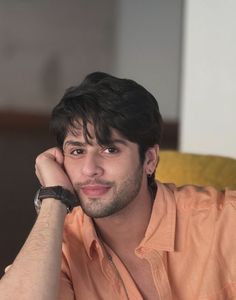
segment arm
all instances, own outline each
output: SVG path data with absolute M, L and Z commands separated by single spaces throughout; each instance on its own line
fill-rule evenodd
M 10 269 L 3 277 L 0 282 L 0 299 L 5 300 L 17 299 L 24 300 L 40 299 L 45 300 L 51 300 L 58 299 L 59 283 L 61 260 L 61 250 L 63 226 L 66 213 L 66 206 L 59 201 L 54 199 L 44 199 L 42 203 L 41 209 L 35 224 L 30 234 L 21 250 Z M 45 152 L 39 156 L 36 161 L 36 173 L 42 186 L 51 186 L 60 185 L 72 191 L 73 191 L 70 181 L 63 170 L 63 155 L 56 147 Z

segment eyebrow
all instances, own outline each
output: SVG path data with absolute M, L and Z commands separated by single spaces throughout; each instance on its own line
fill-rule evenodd
M 112 142 L 109 144 L 120 144 L 127 145 L 127 142 L 125 140 L 121 139 L 115 139 L 110 141 Z
M 77 141 L 69 140 L 68 141 L 67 140 L 63 146 L 63 149 L 67 147 L 68 146 L 72 146 L 85 147 L 86 145 L 86 143 L 81 142 Z
M 84 147 L 88 144 L 86 143 L 72 140 L 68 140 L 68 142 L 67 140 L 63 146 L 63 149 L 67 147 L 67 146 L 71 146 Z M 127 144 L 127 143 L 125 140 L 121 139 L 113 139 L 115 140 L 111 140 L 111 142 L 106 145 L 108 145 L 121 144 L 126 146 Z

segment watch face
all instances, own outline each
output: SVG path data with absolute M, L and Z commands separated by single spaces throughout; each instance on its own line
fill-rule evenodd
M 41 207 L 41 200 L 39 199 L 38 198 L 40 190 L 40 189 L 36 192 L 34 200 L 34 205 L 37 213 L 38 215 Z

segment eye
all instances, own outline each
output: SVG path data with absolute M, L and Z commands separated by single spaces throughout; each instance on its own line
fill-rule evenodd
M 81 148 L 71 149 L 68 148 L 64 150 L 64 155 L 67 156 L 74 157 L 78 157 L 84 154 L 85 152 L 85 150 Z
M 106 147 L 103 152 L 109 154 L 115 154 L 119 152 L 119 149 L 118 148 L 113 146 L 108 146 L 110 147 Z
M 85 150 L 80 148 L 76 149 L 74 149 L 70 151 L 70 155 L 76 156 L 81 155 L 85 153 Z

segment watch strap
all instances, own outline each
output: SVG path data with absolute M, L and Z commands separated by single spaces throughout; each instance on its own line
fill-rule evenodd
M 42 200 L 48 198 L 52 198 L 58 200 L 60 200 L 66 206 L 67 210 L 67 212 L 71 212 L 74 207 L 78 205 L 79 205 L 79 203 L 78 199 L 73 193 L 66 189 L 61 186 L 53 186 L 49 187 L 42 187 L 38 190 L 36 199 L 35 200 L 35 204 L 37 204 L 36 210 L 39 210 L 38 204 L 42 202 Z M 38 198 L 38 203 L 36 203 L 37 201 Z

